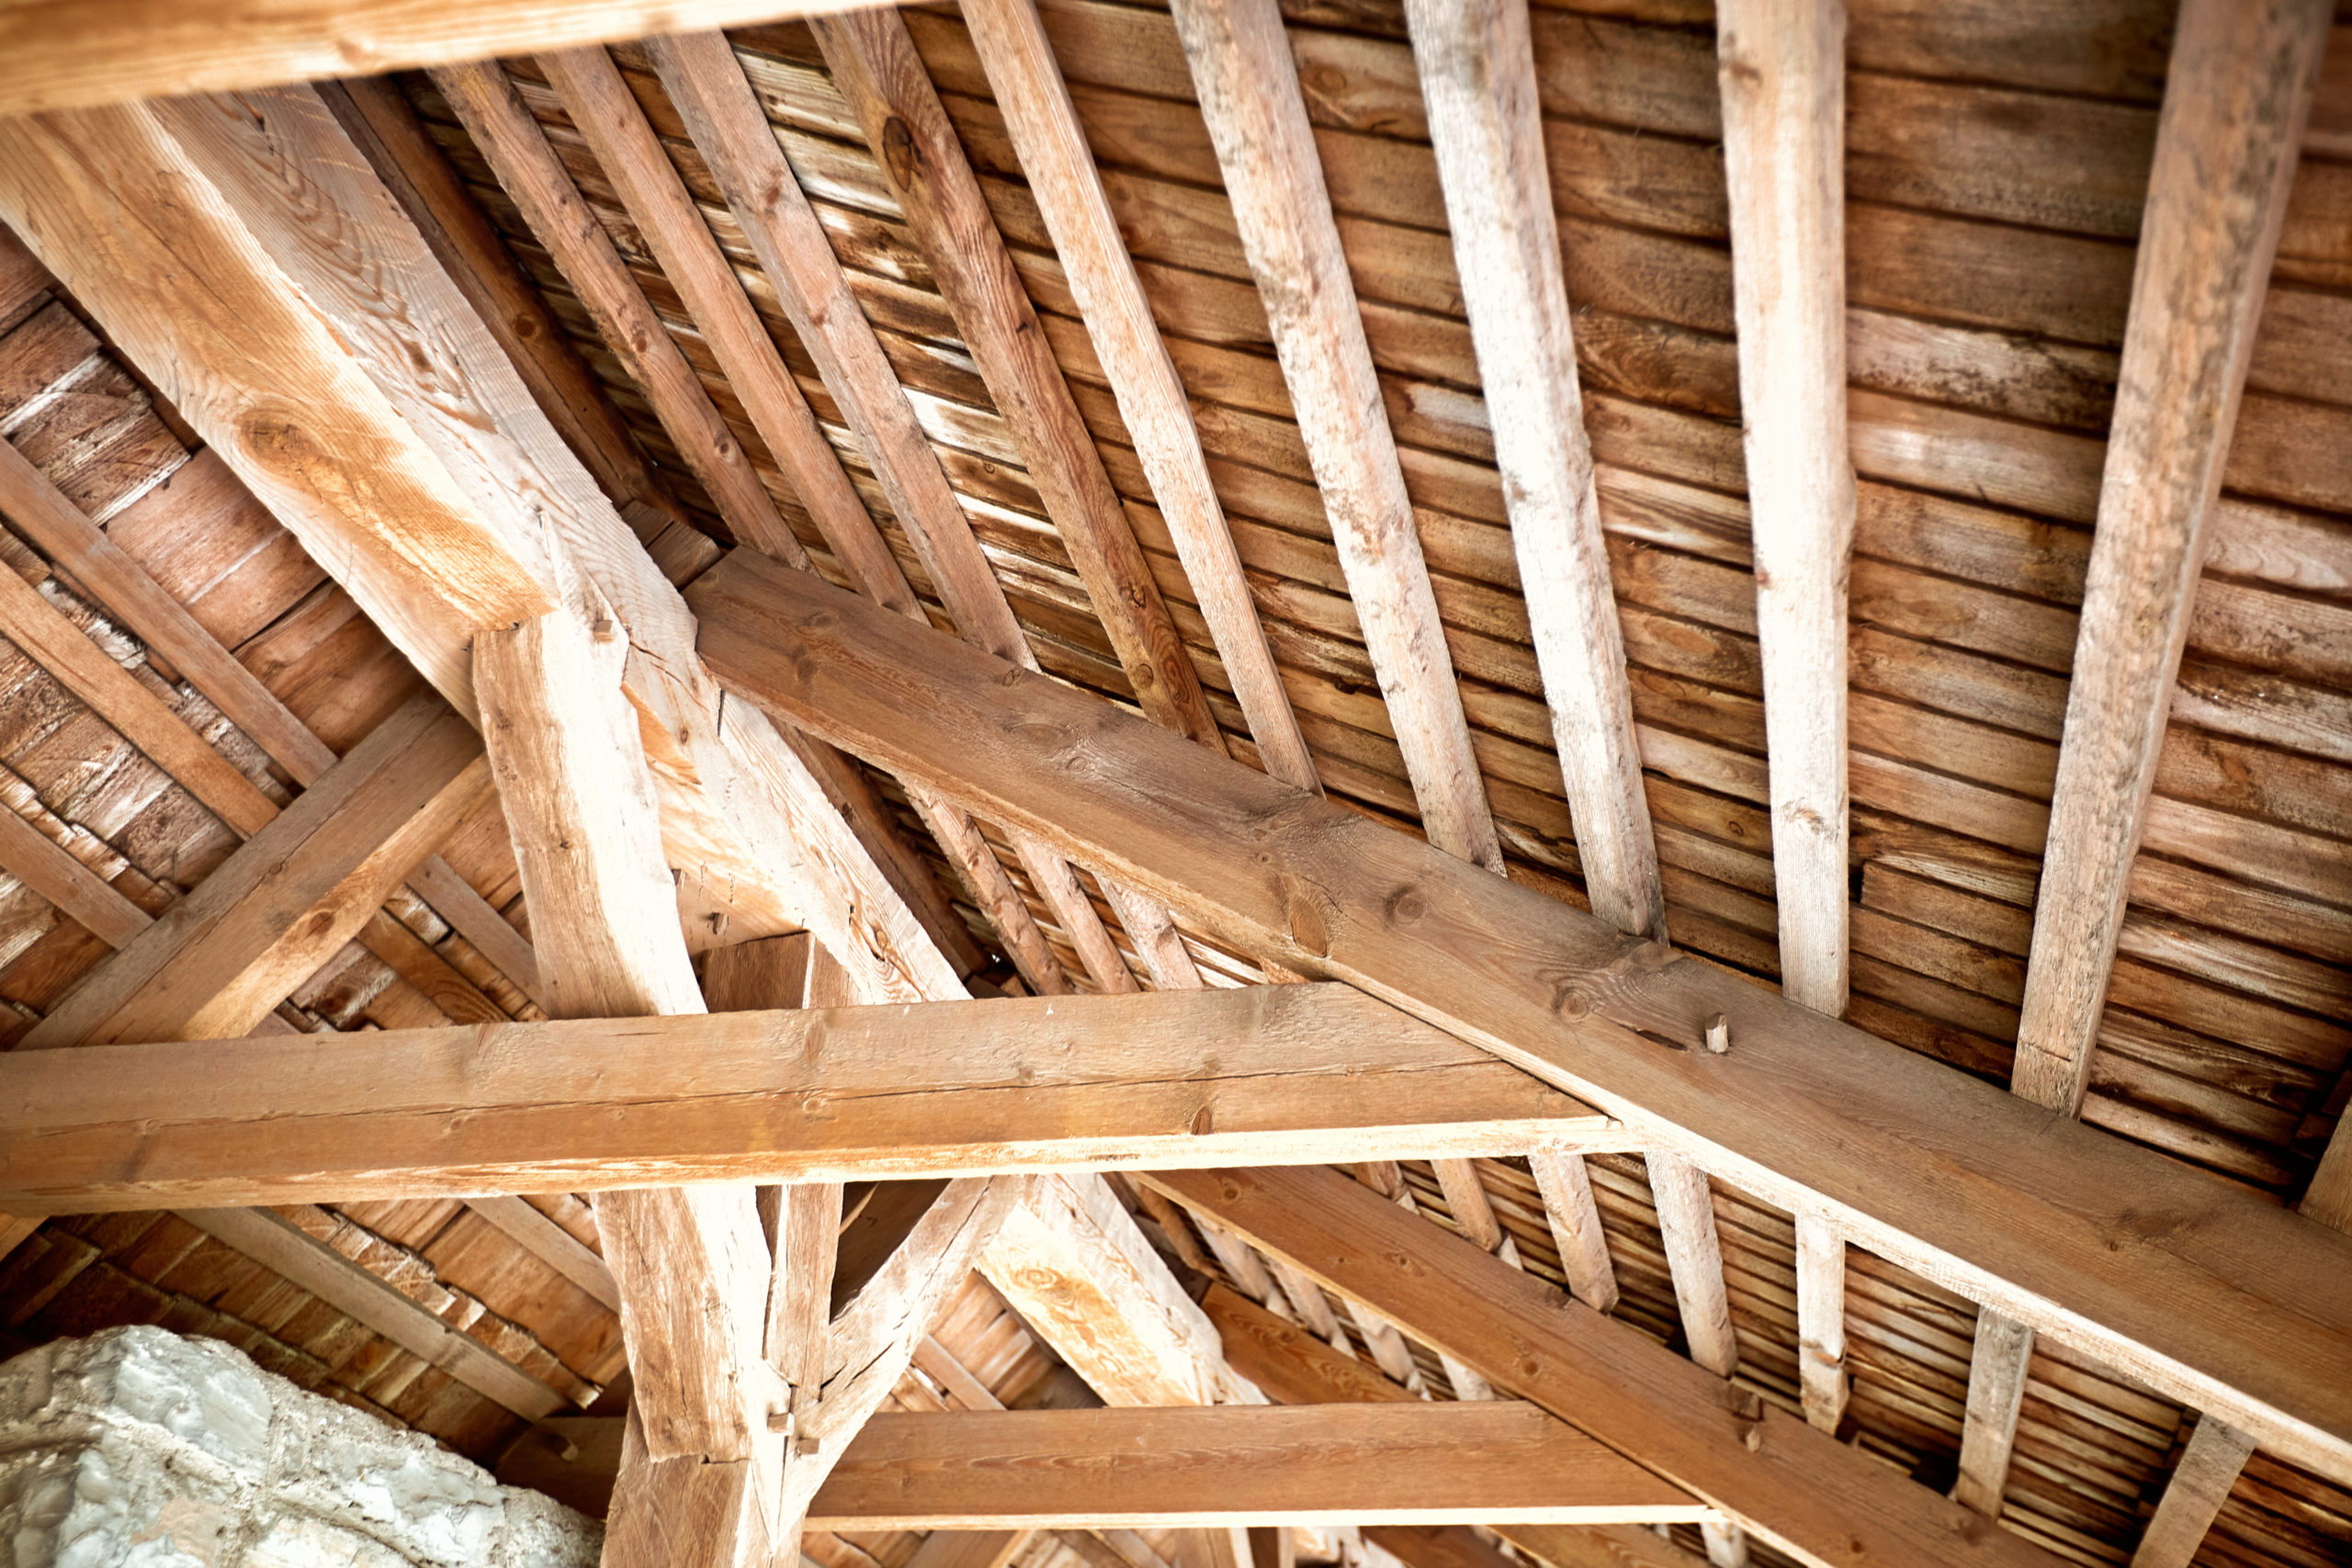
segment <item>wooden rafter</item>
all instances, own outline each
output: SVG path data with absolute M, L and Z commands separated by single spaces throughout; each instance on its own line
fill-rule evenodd
M 2347 1238 L 2257 1201 L 2235 1188 L 2077 1124 L 2053 1125 L 2041 1109 L 1693 962 L 1632 940 L 1542 895 L 1472 872 L 1425 846 L 1204 753 L 938 636 L 923 637 L 842 594 L 739 557 L 695 585 L 704 656 L 732 687 L 887 767 L 934 784 L 1163 898 L 1232 945 L 1371 989 L 1621 1116 L 1638 1132 L 1783 1208 L 1824 1211 L 1866 1247 L 2061 1333 L 2074 1345 L 2257 1434 L 2265 1447 L 2326 1469 L 2352 1472 L 2352 1325 L 2333 1283 Z M 2254 1320 L 2274 1313 L 2302 1325 L 2292 1358 Z M 1729 1050 L 1703 1049 L 1706 1025 L 1727 1021 Z M 2332 1358 L 2348 1375 L 2312 1373 Z
M 1512 538 L 1574 829 L 1578 863 L 1594 914 L 1623 931 L 1666 940 L 1666 911 L 1635 736 L 1623 643 L 1603 541 L 1539 111 L 1535 67 L 1525 0 L 1415 0 L 1408 16 L 1510 519 Z
M 1276 0 L 1176 0 L 1173 16 L 1262 301 L 1350 589 L 1430 840 L 1445 852 L 1499 873 L 1503 861 L 1415 522 Z
M 216 165 L 234 153 L 300 174 L 315 206 L 279 206 L 258 178 L 229 202 L 147 109 L 113 109 L 11 120 L 0 141 L 0 210 L 240 474 L 462 713 L 474 711 L 466 649 L 476 626 L 510 624 L 546 612 L 562 591 L 550 554 L 578 562 L 648 654 L 631 663 L 628 688 L 648 718 L 671 858 L 724 885 L 750 931 L 808 925 L 845 962 L 864 995 L 901 998 L 961 995 L 962 987 L 799 760 L 767 724 L 749 714 L 719 729 L 718 699 L 693 657 L 691 622 L 650 558 L 547 425 L 511 367 L 479 330 L 465 299 L 314 96 L 292 88 L 271 94 L 266 125 L 243 110 L 220 115 Z M 305 224 L 316 217 L 373 258 L 354 275 L 346 249 L 309 243 Z M 445 366 L 435 399 L 419 395 L 418 363 Z M 119 212 L 187 214 L 187 222 L 113 221 Z M 397 289 L 407 309 L 378 312 L 376 287 Z M 448 324 L 428 343 L 404 335 L 422 321 Z
M 1366 1301 L 1477 1369 L 1494 1382 L 1593 1434 L 1805 1562 L 2049 1564 L 2049 1555 L 1750 1394 L 1741 1394 L 1634 1328 L 1607 1319 L 1430 1226 L 1335 1172 L 1301 1170 L 1153 1173 L 1140 1179 L 1282 1255 L 1335 1291 Z
M 1407 1403 L 879 1415 L 865 1427 L 809 1508 L 812 1526 L 835 1529 L 1224 1527 L 1329 1520 L 1379 1522 L 1629 1523 L 1693 1522 L 1707 1511 L 1684 1492 L 1532 1405 L 1515 1402 L 1478 1404 Z

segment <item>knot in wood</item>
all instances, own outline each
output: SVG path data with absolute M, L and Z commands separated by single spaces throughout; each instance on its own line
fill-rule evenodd
M 921 167 L 922 152 L 910 128 L 903 118 L 894 116 L 886 122 L 882 138 L 884 159 L 894 184 L 901 189 L 911 188 Z

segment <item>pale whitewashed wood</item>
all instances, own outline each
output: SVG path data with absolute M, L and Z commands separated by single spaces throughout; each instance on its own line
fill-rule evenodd
M 1543 133 L 1526 0 L 1411 0 L 1407 11 L 1520 570 L 1587 894 L 1595 915 L 1625 931 L 1666 940 L 1665 905 L 1634 732 L 1623 644 L 1601 531 Z
M 1546 1216 L 1573 1296 L 1604 1314 L 1615 1307 L 1620 1292 L 1581 1152 L 1555 1146 L 1532 1148 L 1527 1156 L 1545 1207 Z
M 1747 1568 L 1749 1559 L 1745 1532 L 1735 1523 L 1711 1518 L 1701 1522 L 1701 1530 L 1710 1568 Z
M 469 645 L 475 626 L 526 620 L 558 603 L 550 542 L 616 606 L 638 645 L 661 656 L 631 662 L 630 686 L 668 750 L 653 761 L 665 795 L 664 837 L 678 863 L 709 868 L 748 930 L 816 929 L 875 998 L 961 996 L 962 987 L 772 725 L 748 709 L 721 734 L 718 694 L 692 654 L 693 623 L 666 581 L 562 443 L 431 251 L 314 94 L 286 88 L 260 95 L 266 114 L 220 113 L 210 124 L 205 157 L 242 191 L 227 197 L 147 109 L 122 108 L 13 120 L 0 138 L 0 212 L 200 434 L 462 714 L 474 712 Z M 507 478 L 466 488 L 454 473 Z
M 1617 1112 L 1643 1134 L 1783 1209 L 1822 1208 L 1857 1245 L 2064 1337 L 2072 1347 L 2256 1434 L 2265 1450 L 2325 1470 L 2352 1468 L 2352 1311 L 2339 1286 L 2352 1241 L 2217 1179 L 2066 1120 L 1701 964 L 1634 941 L 1579 912 L 1181 741 L 808 580 L 742 558 L 727 561 L 693 586 L 705 657 L 740 691 L 884 766 L 958 791 L 967 805 L 1036 833 L 1163 899 L 1236 948 L 1348 979 Z M 1729 1021 L 1731 1051 L 1700 1049 L 1701 1030 L 1718 1013 Z M 2291 1351 L 2258 1325 L 2271 1311 L 2301 1325 Z
M 1504 1234 L 1473 1164 L 1464 1158 L 1433 1159 L 1432 1168 L 1454 1223 L 1464 1235 L 1487 1252 L 1497 1252 L 1504 1242 Z
M 2333 8 L 2325 0 L 2188 0 L 2176 31 L 2142 226 L 2130 310 L 2070 684 L 2018 1035 L 2013 1087 L 2037 1102 L 2073 1114 L 2081 1105 L 2206 542 Z
M 1733 279 L 1768 747 L 1774 878 L 1782 990 L 1792 1000 L 1835 1017 L 1844 1013 L 1848 988 L 1847 583 L 1854 525 L 1855 486 L 1846 432 L 1844 128 L 1844 0 L 1729 0 L 1718 9 L 1717 37 L 1733 256 Z
M 1686 1494 L 1567 1425 L 1522 1402 L 1475 1405 L 1413 1402 L 1283 1406 L 902 1413 L 876 1416 L 860 1434 L 810 1507 L 811 1527 L 847 1530 L 1038 1528 L 1213 1528 L 1331 1522 L 1692 1523 L 1707 1511 Z
M 1651 1150 L 1645 1156 L 1681 1322 L 1691 1359 L 1720 1376 L 1729 1378 L 1738 1368 L 1738 1348 L 1731 1325 L 1714 1213 L 1706 1173 L 1683 1157 L 1667 1150 Z
M 1987 1306 L 1980 1310 L 1975 1330 L 1954 1500 L 1984 1517 L 1998 1519 L 2033 1346 L 2033 1330 Z
M 1159 1259 L 1101 1176 L 1082 1174 L 1037 1180 L 1025 1205 L 1009 1215 L 979 1259 L 980 1270 L 1039 1335 L 1109 1404 L 1141 1405 L 1198 1404 L 1231 1399 L 1236 1386 L 1222 1359 L 1216 1331 Z
M 1162 341 L 1033 0 L 977 0 L 962 12 L 1121 413 L 1267 773 L 1300 787 L 1319 791 L 1320 784 L 1264 637 L 1224 513 L 1212 484 L 1185 392 Z
M 1800 1384 L 1807 1421 L 1818 1428 L 1835 1434 L 1842 1421 L 1850 1390 L 1845 1369 L 1845 1241 L 1833 1224 L 1802 1210 L 1795 1217 L 1796 1270 Z
M 2199 1418 L 2132 1559 L 2132 1568 L 2189 1568 L 2213 1521 L 2233 1490 L 2255 1446 L 2253 1439 L 2209 1416 Z
M 1280 11 L 1273 0 L 1176 0 L 1173 16 L 1261 299 L 1342 566 L 1429 839 L 1445 852 L 1500 873 L 1501 854 L 1407 492 Z
M 189 6 L 175 0 L 140 0 L 95 6 L 70 0 L 18 0 L 0 15 L 0 114 L 359 75 L 639 37 L 656 31 L 747 25 L 836 8 L 849 0 L 312 0 L 251 7 Z

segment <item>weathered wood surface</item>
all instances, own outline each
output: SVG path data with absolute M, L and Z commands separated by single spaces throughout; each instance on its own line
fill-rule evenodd
M 1222 1171 L 1152 1173 L 1142 1179 L 1289 1260 L 1334 1291 L 1367 1303 L 1428 1344 L 1466 1362 L 1498 1386 L 1530 1400 L 1701 1497 L 1773 1543 L 1810 1562 L 2050 1564 L 2051 1556 L 1667 1349 L 1633 1326 L 1604 1318 L 1333 1172 Z
M 166 1046 L 0 1055 L 0 1209 L 81 1213 L 187 1202 L 324 1201 L 484 1191 L 593 1190 L 674 1181 L 833 1179 L 1229 1160 L 1263 1165 L 1457 1150 L 1499 1156 L 1544 1140 L 1594 1149 L 1632 1146 L 1625 1130 L 1511 1066 L 1343 986 L 1216 991 L 528 1024 L 224 1043 L 198 1057 Z
M 2081 1107 L 2139 846 L 2215 508 L 2333 8 L 2323 0 L 2272 0 L 2252 8 L 2221 0 L 2197 0 L 2183 8 L 2159 127 L 2071 678 L 2020 1016 L 2013 1084 L 2020 1094 L 2067 1113 Z
M 839 1529 L 1060 1528 L 1197 1528 L 1306 1522 L 1688 1523 L 1706 1511 L 1684 1493 L 1532 1405 L 1513 1404 L 1397 1404 L 880 1415 L 866 1424 L 810 1506 L 811 1526 Z
M 2132 1568 L 2188 1568 L 2222 1506 L 2227 1502 L 2254 1449 L 2253 1440 L 2219 1421 L 2201 1417 L 2196 1423 L 2132 1560 Z
M 2219 1412 L 2276 1450 L 2324 1467 L 2352 1467 L 2352 1323 L 2339 1288 L 2347 1239 L 2091 1129 L 2053 1126 L 2040 1108 L 1665 951 L 1632 941 L 1542 895 L 1459 869 L 1405 836 L 1175 743 L 1102 707 L 817 586 L 738 558 L 695 584 L 704 656 L 733 688 L 865 757 L 936 786 L 1164 899 L 1239 950 L 1353 983 L 1479 1042 L 1769 1201 L 1830 1213 L 1856 1241 L 1964 1294 L 1999 1306 L 2174 1395 Z M 1702 1029 L 1718 1013 L 1729 1018 L 1733 1048 L 1722 1055 L 1699 1049 Z M 2278 1335 L 2294 1323 L 2292 1356 Z

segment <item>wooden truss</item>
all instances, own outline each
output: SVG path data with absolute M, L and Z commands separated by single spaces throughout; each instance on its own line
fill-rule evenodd
M 1037 14 L 1026 0 L 971 0 L 963 9 L 1259 765 L 1238 760 L 907 26 L 896 12 L 805 4 L 832 79 L 936 280 L 1142 716 L 1046 675 L 725 38 L 775 3 L 320 6 L 320 14 L 166 26 L 141 6 L 19 6 L 0 23 L 0 215 L 433 688 L 338 760 L 5 442 L 0 506 L 304 786 L 283 810 L 7 570 L 0 630 L 160 763 L 243 840 L 191 896 L 154 919 L 11 813 L 0 812 L 0 860 L 116 951 L 0 1063 L 0 1252 L 44 1215 L 167 1207 L 531 1420 L 564 1407 L 512 1359 L 454 1332 L 336 1250 L 303 1206 L 452 1193 L 620 1314 L 635 1391 L 616 1457 L 609 1562 L 790 1562 L 802 1529 L 969 1531 L 921 1568 L 998 1568 L 1020 1531 L 1172 1525 L 1201 1562 L 1238 1568 L 1260 1525 L 1328 1517 L 1375 1531 L 1415 1568 L 1494 1568 L 1503 1540 L 1562 1567 L 1689 1562 L 1637 1526 L 1703 1525 L 1711 1558 L 1742 1562 L 1748 1535 L 1812 1564 L 2046 1564 L 2055 1558 L 1996 1522 L 2036 1335 L 2095 1354 L 2200 1414 L 2141 1564 L 2184 1563 L 2256 1445 L 2330 1476 L 2352 1478 L 2352 1143 L 2341 1136 L 2302 1214 L 2286 1212 L 2075 1121 L 2225 456 L 2330 8 L 2188 0 L 2157 140 L 2009 1094 L 1897 1049 L 1840 1021 L 1848 1001 L 1847 573 L 1856 528 L 1848 455 L 1841 6 L 1724 0 L 1717 28 L 1784 993 L 1677 955 L 1641 769 L 1540 125 L 1526 7 L 1516 0 L 1408 0 L 1408 17 L 1589 913 L 1495 875 L 1504 863 L 1338 224 L 1275 0 L 1174 0 L 1173 20 L 1427 842 L 1323 800 L 1165 347 Z M 1952 1498 L 1837 1440 L 1845 1398 L 1844 1253 L 1849 1241 L 1981 1306 Z M 404 112 L 371 85 L 303 85 L 357 65 L 435 67 L 435 81 L 743 547 L 716 566 L 607 408 L 533 343 L 556 330 Z M 272 1030 L 278 1004 L 351 941 L 402 953 L 380 906 L 404 885 L 495 950 L 553 1021 L 300 1039 Z M 976 1268 L 1100 1395 L 1104 1408 L 875 1416 Z M 818 570 L 512 78 L 485 57 L 541 51 L 547 84 L 607 173 L 849 587 Z M 935 626 L 605 44 L 659 26 L 645 53 L 944 612 Z M 1710 1175 L 1795 1214 L 1803 1416 L 1737 1390 Z M 1646 1156 L 1686 1355 L 1607 1315 L 1617 1295 L 1582 1156 Z M 971 999 L 977 949 L 852 758 L 899 777 L 1035 997 Z M 433 856 L 493 786 L 537 931 L 526 945 Z M 1525 1155 L 1570 1294 L 1518 1269 L 1473 1156 Z M 1098 1172 L 1140 1172 L 1138 1199 L 1285 1321 L 1219 1285 L 1196 1303 Z M 698 982 L 676 917 L 675 874 L 731 928 Z M 1278 981 L 1212 990 L 1176 927 L 1209 933 Z M 515 1195 L 598 1192 L 601 1257 Z M 1054 951 L 974 818 L 999 824 L 1075 957 Z M 1419 1222 L 1392 1161 L 1428 1157 L 1458 1235 Z M 1439 1353 L 1457 1389 L 1511 1397 L 1425 1405 L 1405 1335 Z M 1385 1377 L 1326 1348 L 1345 1310 Z M 1132 948 L 1122 949 L 1080 872 L 1100 886 Z

